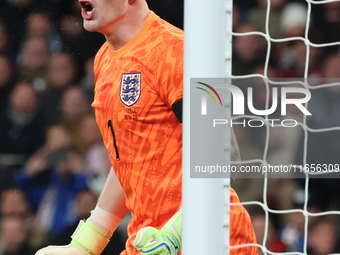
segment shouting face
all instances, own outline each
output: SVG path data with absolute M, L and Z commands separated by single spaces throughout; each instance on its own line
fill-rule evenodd
M 127 11 L 128 5 L 128 0 L 78 0 L 81 7 L 81 14 L 83 18 L 83 25 L 86 30 L 91 32 L 95 31 L 107 35 L 114 32 L 119 21 L 123 18 Z

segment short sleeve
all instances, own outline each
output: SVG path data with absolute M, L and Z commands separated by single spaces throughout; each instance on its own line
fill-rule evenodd
M 159 64 L 157 70 L 157 81 L 159 88 L 159 92 L 162 99 L 172 108 L 172 105 L 183 97 L 183 41 L 177 41 L 169 46 L 162 54 L 160 57 Z

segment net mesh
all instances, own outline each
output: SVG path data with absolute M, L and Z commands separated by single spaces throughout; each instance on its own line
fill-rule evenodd
M 227 69 L 227 77 L 231 77 L 233 81 L 242 79 L 257 78 L 263 79 L 266 92 L 265 105 L 265 109 L 269 109 L 270 101 L 270 89 L 272 85 L 281 86 L 299 85 L 299 86 L 309 90 L 310 92 L 331 87 L 339 86 L 340 82 L 330 82 L 316 85 L 311 83 L 309 75 L 309 64 L 311 53 L 311 47 L 320 48 L 326 48 L 340 45 L 339 41 L 324 43 L 313 43 L 309 38 L 309 31 L 312 18 L 311 14 L 313 5 L 322 5 L 333 2 L 340 2 L 331 0 L 323 1 L 318 1 L 306 0 L 306 5 L 307 9 L 304 36 L 296 36 L 277 39 L 271 37 L 270 28 L 271 1 L 268 0 L 266 8 L 265 28 L 264 32 L 257 31 L 245 32 L 231 32 L 227 31 L 227 43 L 231 34 L 233 38 L 253 35 L 263 37 L 266 41 L 266 50 L 263 73 L 256 73 L 241 75 L 235 75 L 231 74 L 230 69 L 231 55 L 229 50 L 226 55 Z M 305 166 L 308 162 L 307 158 L 308 154 L 308 141 L 310 133 L 317 133 L 335 131 L 340 130 L 340 126 L 335 126 L 323 128 L 316 128 L 308 126 L 307 116 L 305 114 L 300 121 L 297 121 L 297 125 L 302 129 L 303 142 L 302 165 L 293 165 L 297 169 L 301 169 L 304 175 L 304 198 L 302 208 L 298 209 L 279 210 L 271 208 L 268 201 L 268 174 L 264 172 L 263 181 L 263 194 L 262 201 L 254 201 L 240 202 L 245 206 L 258 206 L 263 209 L 265 218 L 263 239 L 261 243 L 257 244 L 245 244 L 229 248 L 232 249 L 252 245 L 256 245 L 263 254 L 307 254 L 307 242 L 309 238 L 309 223 L 310 217 L 315 217 L 331 215 L 335 216 L 340 215 L 340 211 L 336 210 L 329 210 L 318 212 L 312 212 L 308 210 L 309 188 L 311 175 L 323 175 L 326 173 L 306 171 Z M 303 251 L 272 252 L 266 245 L 269 235 L 269 220 L 270 214 L 285 215 L 284 214 L 300 213 L 304 216 Z M 289 81 L 280 81 L 269 78 L 268 72 L 273 43 L 286 43 L 295 41 L 302 41 L 305 46 L 305 54 L 303 78 Z M 271 127 L 268 116 L 261 117 L 250 115 L 244 115 L 231 118 L 234 120 L 259 118 L 265 123 L 265 137 L 262 158 L 246 160 L 241 161 L 242 164 L 252 164 L 256 163 L 262 166 L 268 165 L 268 152 L 270 149 L 270 137 L 273 127 L 277 127 L 280 125 L 274 125 Z M 227 10 L 227 17 L 231 17 L 232 13 L 232 9 L 228 3 Z M 229 232 L 229 223 L 226 218 L 225 226 L 225 230 Z M 229 181 L 225 180 L 225 190 L 230 187 Z M 308 102 L 304 105 L 308 110 Z M 230 204 L 231 207 L 239 204 Z M 228 198 L 226 198 L 226 204 L 228 204 Z M 229 244 L 227 239 L 225 246 Z

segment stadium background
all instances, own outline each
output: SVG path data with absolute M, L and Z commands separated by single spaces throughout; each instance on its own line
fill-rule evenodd
M 110 167 L 107 154 L 101 140 L 90 105 L 93 96 L 94 80 L 92 68 L 94 55 L 104 41 L 103 35 L 84 31 L 77 1 L 61 0 L 2 0 L 0 12 L 0 189 L 1 193 L 0 208 L 0 254 L 33 254 L 39 248 L 48 244 L 66 244 L 79 219 L 87 218 L 96 200 Z M 267 246 L 271 252 L 302 251 L 304 216 L 300 213 L 276 215 L 270 213 Z M 271 0 L 270 32 L 271 38 L 279 38 L 304 35 L 307 5 L 305 1 Z M 303 78 L 306 49 L 303 41 L 273 44 L 268 71 L 268 78 Z M 263 73 L 266 44 L 264 37 L 253 35 L 233 38 L 233 75 Z M 340 1 L 321 5 L 313 5 L 311 26 L 309 30 L 309 38 L 314 44 L 340 41 Z M 326 254 L 340 251 L 339 242 L 338 216 L 309 217 L 308 254 Z M 303 138 L 300 132 L 286 134 L 281 130 L 271 133 L 267 163 L 302 164 Z M 303 208 L 304 179 L 269 179 L 268 192 L 268 207 L 275 209 Z M 266 0 L 234 0 L 233 19 L 233 32 L 265 31 Z M 338 114 L 340 108 L 338 87 L 313 91 L 311 105 L 322 110 L 313 112 L 313 120 L 309 120 L 310 127 L 319 128 L 340 125 Z M 339 164 L 339 131 L 309 134 L 307 163 Z M 316 79 L 340 78 L 340 59 L 339 46 L 322 48 L 311 48 L 308 76 Z M 338 179 L 311 180 L 309 194 L 308 211 L 340 210 Z M 262 158 L 265 137 L 263 129 L 235 128 L 242 160 Z M 183 28 L 183 0 L 148 0 L 149 8 L 174 25 Z M 243 201 L 262 201 L 263 179 L 237 179 L 233 185 Z M 256 206 L 247 207 L 251 215 L 258 242 L 262 243 L 265 222 L 263 209 Z M 122 227 L 104 253 L 116 255 L 122 249 L 126 233 Z M 264 107 L 266 92 L 261 85 L 255 91 L 255 103 L 258 108 Z M 289 114 L 297 118 L 301 118 L 295 108 Z

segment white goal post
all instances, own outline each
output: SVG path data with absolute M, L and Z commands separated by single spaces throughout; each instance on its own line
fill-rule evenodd
M 223 226 L 223 222 L 229 220 L 225 218 L 228 213 L 229 206 L 227 201 L 227 208 L 224 203 L 223 179 L 219 178 L 212 179 L 200 178 L 190 178 L 190 139 L 202 139 L 199 137 L 190 137 L 191 131 L 194 127 L 190 127 L 190 78 L 224 78 L 226 75 L 225 71 L 226 25 L 226 0 L 220 0 L 213 1 L 209 0 L 185 0 L 184 5 L 184 26 L 185 36 L 184 59 L 184 97 L 183 146 L 183 250 L 183 254 L 187 255 L 191 254 L 200 255 L 212 254 L 216 255 L 229 254 L 227 244 L 224 246 L 224 234 L 230 230 L 224 231 Z M 217 144 L 211 142 L 207 142 L 204 149 L 207 153 L 196 157 L 211 157 Z M 226 195 L 229 198 L 229 189 L 225 189 Z M 227 235 L 226 240 L 230 240 Z

